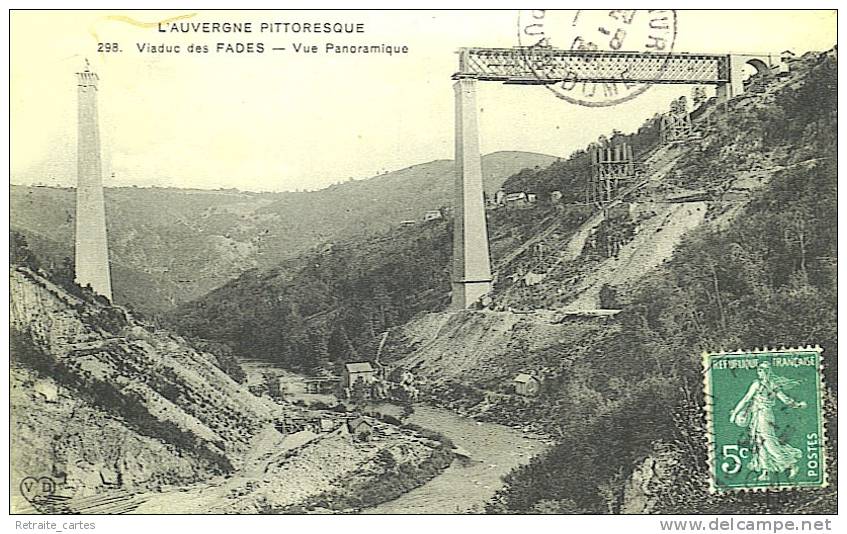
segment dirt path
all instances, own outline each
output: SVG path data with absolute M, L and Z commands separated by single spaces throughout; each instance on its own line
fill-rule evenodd
M 130 513 L 148 514 L 258 513 L 257 502 L 271 502 L 280 507 L 300 502 L 312 494 L 317 494 L 332 488 L 331 480 L 335 478 L 337 470 L 350 471 L 367 455 L 357 454 L 348 447 L 345 439 L 334 435 L 321 437 L 309 451 L 286 459 L 285 453 L 318 438 L 312 432 L 304 431 L 284 436 L 275 431 L 271 425 L 256 435 L 246 458 L 244 468 L 233 476 L 223 477 L 166 492 L 147 493 L 141 496 L 143 503 Z
M 542 241 L 559 228 L 559 224 L 555 216 L 548 216 L 539 223 L 535 228 L 536 231 L 533 236 L 521 245 L 497 262 L 497 269 L 503 269 L 509 265 L 519 256 L 528 250 L 534 245 Z
M 632 241 L 622 247 L 617 257 L 604 260 L 579 286 L 580 295 L 563 309 L 574 311 L 600 308 L 599 293 L 604 284 L 621 285 L 635 280 L 670 258 L 683 235 L 703 222 L 707 207 L 707 202 L 689 202 L 691 203 L 665 205 L 664 209 L 646 223 Z

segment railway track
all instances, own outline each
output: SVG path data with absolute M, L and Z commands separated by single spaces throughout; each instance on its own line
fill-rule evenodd
M 141 495 L 124 490 L 82 497 L 74 497 L 62 495 L 54 495 L 43 497 L 32 503 L 29 509 L 23 509 L 18 513 L 30 514 L 89 515 L 111 515 L 128 513 L 134 510 L 146 500 Z

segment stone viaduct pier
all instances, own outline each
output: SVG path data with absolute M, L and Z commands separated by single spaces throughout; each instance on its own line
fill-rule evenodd
M 77 283 L 82 286 L 90 285 L 94 292 L 111 300 L 112 294 L 106 226 L 97 102 L 97 96 L 99 79 L 96 73 L 92 72 L 87 61 L 85 71 L 77 73 L 78 105 L 78 137 L 75 250 L 75 274 Z

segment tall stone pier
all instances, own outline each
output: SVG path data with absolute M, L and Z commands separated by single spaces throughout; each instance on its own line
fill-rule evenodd
M 78 130 L 77 187 L 75 251 L 75 270 L 77 283 L 82 286 L 90 285 L 94 292 L 111 300 L 112 293 L 106 227 L 97 104 L 98 78 L 97 74 L 91 71 L 86 60 L 86 70 L 77 74 L 78 90 Z
M 476 97 L 476 80 L 471 78 L 461 78 L 454 83 L 455 99 L 455 181 L 452 294 L 451 308 L 455 310 L 467 308 L 491 290 L 492 282 L 482 176 Z

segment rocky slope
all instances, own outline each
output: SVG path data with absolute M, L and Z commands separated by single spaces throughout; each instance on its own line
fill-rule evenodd
M 514 472 L 506 489 L 491 504 L 490 511 L 628 513 L 831 513 L 836 510 L 837 492 L 833 487 L 815 490 L 715 495 L 709 493 L 700 355 L 704 351 L 821 344 L 830 359 L 837 352 L 836 279 L 836 63 L 834 51 L 808 54 L 792 64 L 790 76 L 766 80 L 704 116 L 697 126 L 703 136 L 681 152 L 661 179 L 648 184 L 635 197 L 637 232 L 620 233 L 611 219 L 595 224 L 596 246 L 583 246 L 581 261 L 569 270 L 564 262 L 540 282 L 505 295 L 528 306 L 602 307 L 622 310 L 599 329 L 568 341 L 566 337 L 592 319 L 577 316 L 561 323 L 562 364 L 535 399 L 490 399 L 486 414 L 510 414 L 512 422 L 537 421 L 560 439 L 557 447 L 531 465 Z M 836 424 L 837 371 L 824 368 L 828 388 L 823 403 L 827 425 Z M 633 257 L 656 246 L 650 257 L 664 260 L 633 270 Z M 464 409 L 478 408 L 476 397 L 455 395 L 450 402 Z M 829 443 L 828 473 L 837 473 L 836 443 Z M 508 357 L 532 363 L 536 350 L 513 351 Z M 664 214 L 654 206 L 639 214 L 641 204 L 658 201 L 671 204 Z M 607 236 L 615 236 L 619 249 L 602 247 Z
M 70 292 L 31 269 L 18 265 L 10 269 L 11 311 L 11 410 L 13 510 L 20 511 L 110 513 L 132 511 L 162 513 L 270 512 L 308 504 L 307 500 L 336 490 L 355 479 L 382 496 L 380 483 L 390 472 L 407 473 L 427 462 L 426 476 L 413 479 L 412 488 L 446 467 L 451 459 L 449 447 L 408 429 L 370 419 L 375 437 L 370 443 L 353 440 L 344 422 L 354 414 L 314 412 L 254 395 L 219 369 L 216 355 L 196 349 L 188 340 L 136 320 L 123 309 L 107 305 L 80 291 Z M 28 505 L 16 484 L 27 477 L 50 477 L 58 486 L 54 500 Z M 326 422 L 326 432 L 297 427 L 281 433 L 279 423 L 291 419 Z M 378 461 L 388 455 L 393 459 L 389 466 Z M 393 497 L 386 489 L 384 499 Z
M 33 271 L 20 267 L 13 269 L 10 278 L 13 375 L 19 388 L 13 388 L 13 418 L 15 466 L 40 466 L 39 472 L 95 481 L 99 469 L 112 472 L 106 479 L 127 484 L 194 479 L 231 471 L 239 466 L 251 436 L 278 415 L 281 409 L 268 401 L 256 398 L 218 368 L 213 355 L 195 350 L 186 340 L 132 321 L 123 310 L 96 303 L 72 295 Z M 127 439 L 130 450 L 112 446 L 111 439 L 98 443 L 96 428 L 106 420 L 118 440 Z M 82 485 L 85 492 L 102 491 L 106 482 Z M 68 423 L 62 414 L 75 413 L 70 420 L 80 427 L 45 424 L 40 422 Z M 149 452 L 135 456 L 128 452 L 142 450 L 141 444 L 149 445 Z M 54 392 L 47 396 L 36 394 L 40 387 Z M 171 458 L 157 463 L 155 452 Z M 24 446 L 25 442 L 42 444 L 34 447 Z

